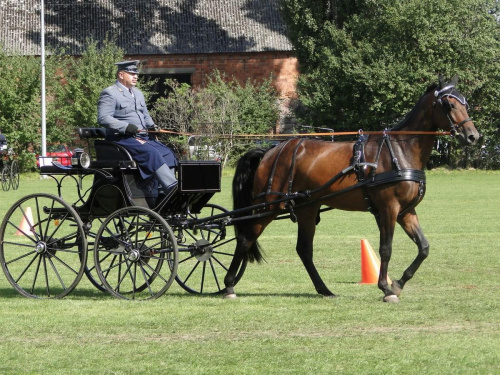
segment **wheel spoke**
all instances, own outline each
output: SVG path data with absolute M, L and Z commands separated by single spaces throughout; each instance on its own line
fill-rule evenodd
M 61 276 L 51 258 L 49 257 L 48 259 L 51 266 L 63 289 L 64 290 L 66 290 L 66 287 L 64 282 Z M 76 274 L 78 273 L 70 268 Z
M 212 274 L 216 283 L 217 287 L 219 290 L 221 289 L 217 274 L 212 259 L 210 259 L 210 267 L 211 265 Z M 217 263 L 222 264 L 217 260 L 216 259 Z M 224 265 L 223 268 L 225 268 Z M 227 269 L 226 270 L 227 272 Z
M 19 282 L 24 275 L 34 262 L 37 259 L 38 255 L 36 252 L 32 252 L 36 255 L 33 258 L 23 270 L 20 274 L 18 278 L 16 279 L 16 283 Z M 21 259 L 21 256 L 20 258 L 17 259 Z
M 39 258 L 38 256 L 38 261 L 35 274 L 33 280 L 33 282 L 31 292 L 33 295 L 35 287 L 39 272 L 42 259 L 41 255 Z

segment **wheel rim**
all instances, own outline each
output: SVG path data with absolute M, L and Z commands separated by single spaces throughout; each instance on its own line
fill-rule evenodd
M 176 242 L 170 227 L 162 217 L 153 211 L 142 207 L 128 207 L 119 210 L 110 215 L 103 223 L 97 233 L 94 246 L 94 260 L 96 271 L 104 287 L 114 296 L 125 299 L 144 300 L 158 298 L 169 288 L 175 278 L 178 262 L 178 251 Z
M 85 237 L 81 221 L 75 210 L 58 197 L 46 194 L 37 194 L 25 197 L 11 207 L 4 218 L 0 231 L 0 262 L 7 279 L 18 292 L 27 297 L 38 298 L 61 298 L 67 295 L 76 287 L 82 276 L 87 255 Z
M 17 161 L 13 161 L 11 166 L 10 177 L 11 186 L 13 190 L 17 190 L 19 186 L 19 178 L 20 180 L 19 172 L 18 163 Z
M 2 170 L 1 179 L 2 184 L 2 188 L 5 192 L 6 191 L 10 190 L 10 184 L 11 186 L 10 177 L 10 168 L 7 166 L 5 166 Z
M 179 253 L 179 268 L 177 274 L 176 281 L 182 288 L 191 293 L 202 294 L 217 294 L 225 292 L 224 279 L 233 258 L 236 244 L 233 227 L 223 227 L 210 222 L 202 224 L 192 229 L 178 229 Z M 193 219 L 205 218 L 228 212 L 224 207 L 207 203 L 198 215 L 193 215 Z M 246 267 L 246 262 L 242 262 L 237 273 L 236 283 L 241 279 Z

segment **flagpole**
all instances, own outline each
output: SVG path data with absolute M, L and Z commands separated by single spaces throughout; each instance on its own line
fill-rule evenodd
M 45 83 L 45 36 L 44 13 L 44 0 L 41 0 L 41 134 L 41 148 L 42 146 L 41 155 L 46 157 L 46 99 L 45 90 L 46 92 Z

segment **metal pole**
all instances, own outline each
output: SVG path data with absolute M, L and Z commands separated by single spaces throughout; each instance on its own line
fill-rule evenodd
M 46 92 L 45 83 L 45 36 L 44 13 L 44 0 L 41 0 L 41 134 L 41 145 L 42 147 L 41 154 L 44 158 L 46 155 L 46 99 L 45 90 Z

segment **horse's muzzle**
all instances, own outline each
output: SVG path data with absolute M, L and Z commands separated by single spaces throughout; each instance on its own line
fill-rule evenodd
M 465 146 L 469 146 L 475 144 L 480 137 L 480 136 L 475 127 L 473 125 L 471 126 L 464 126 L 460 129 L 457 129 L 454 133 L 452 130 L 452 136 L 456 136 L 459 140 L 461 144 Z

